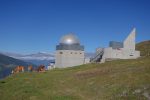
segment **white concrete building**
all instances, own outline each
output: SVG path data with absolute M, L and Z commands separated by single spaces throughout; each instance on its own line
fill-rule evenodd
M 86 64 L 90 63 L 90 58 L 85 58 L 84 60 L 84 64 Z
M 55 68 L 55 66 L 54 61 L 52 64 L 52 62 L 47 66 L 47 70 L 50 70 Z
M 56 55 L 55 64 L 56 68 L 62 68 L 75 66 L 84 64 L 84 46 L 80 45 L 80 43 L 77 37 L 72 34 L 70 34 L 63 36 L 60 40 L 59 46 L 58 44 L 56 47 Z
M 135 40 L 136 32 L 135 28 L 134 28 L 129 35 L 124 41 L 123 43 L 119 42 L 111 41 L 108 48 L 98 48 L 96 51 L 96 56 L 90 61 L 97 62 L 105 62 L 105 60 L 121 59 L 135 59 L 139 57 L 140 57 L 140 51 L 136 51 L 135 48 L 135 43 L 136 45 Z

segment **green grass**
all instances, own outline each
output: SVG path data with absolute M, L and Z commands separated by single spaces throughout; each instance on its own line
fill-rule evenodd
M 0 81 L 0 100 L 146 100 L 149 98 L 143 94 L 148 94 L 149 97 L 150 95 L 150 57 L 145 57 L 134 60 L 119 60 L 108 62 L 101 64 L 90 64 L 74 67 L 73 68 L 57 69 L 51 70 L 44 73 L 35 73 L 37 72 L 29 73 L 23 73 L 12 75 L 3 80 Z

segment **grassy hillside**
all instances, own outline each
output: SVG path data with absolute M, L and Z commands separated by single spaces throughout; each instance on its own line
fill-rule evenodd
M 43 73 L 23 73 L 12 75 L 3 80 L 0 81 L 0 99 L 3 100 L 146 100 L 150 99 L 150 57 L 144 57 L 134 60 L 121 60 L 108 62 L 101 64 L 91 64 L 79 66 L 71 68 L 61 69 L 56 69 Z
M 146 41 L 144 41 L 137 44 L 136 46 L 136 50 L 142 51 L 141 52 L 141 56 L 150 56 L 150 40 Z

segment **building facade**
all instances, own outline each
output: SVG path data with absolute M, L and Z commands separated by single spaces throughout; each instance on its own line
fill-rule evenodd
M 94 62 L 105 62 L 106 60 L 121 59 L 135 59 L 139 57 L 140 57 L 140 51 L 136 51 L 135 48 L 136 43 L 135 41 L 136 33 L 136 29 L 134 28 L 128 36 L 123 42 L 118 42 L 112 41 L 109 43 L 109 47 L 107 48 L 98 48 L 96 51 L 96 56 L 91 60 Z
M 68 34 L 64 36 L 60 39 L 60 41 L 59 45 L 56 46 L 56 50 L 55 63 L 56 68 L 63 68 L 75 66 L 84 64 L 84 46 L 82 45 L 80 45 L 80 41 L 79 40 L 75 35 L 71 34 Z

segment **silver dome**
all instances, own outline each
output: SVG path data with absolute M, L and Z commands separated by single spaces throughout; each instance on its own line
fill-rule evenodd
M 60 39 L 60 43 L 63 44 L 80 44 L 80 43 L 79 39 L 74 35 L 72 34 L 68 34 L 64 36 Z

